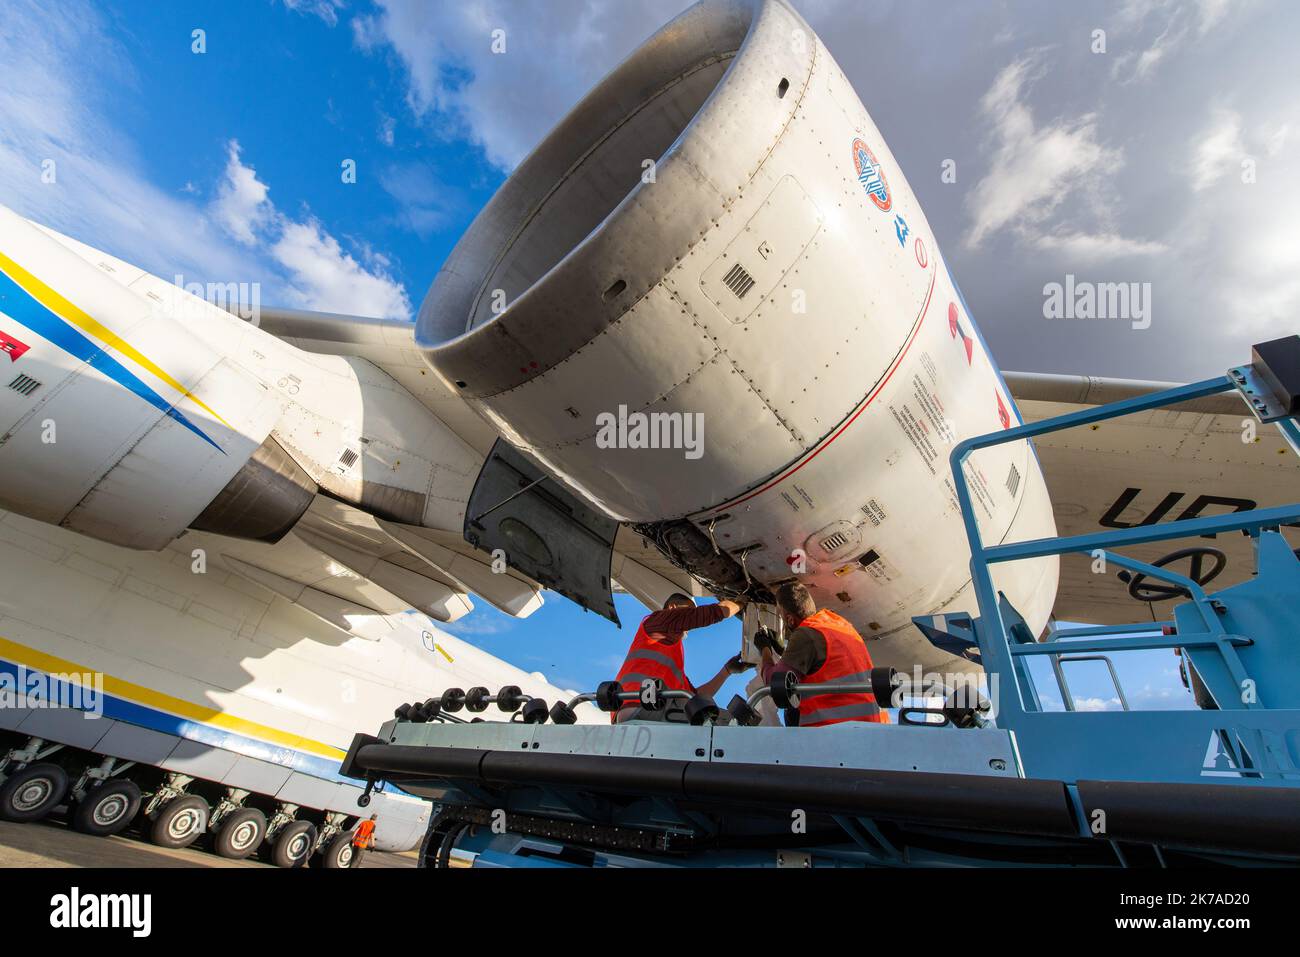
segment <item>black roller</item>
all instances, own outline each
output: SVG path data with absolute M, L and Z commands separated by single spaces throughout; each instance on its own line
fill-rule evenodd
M 576 723 L 577 719 L 575 711 L 569 707 L 567 703 L 557 701 L 550 709 L 549 716 L 551 723 L 558 725 L 571 725 Z
M 786 671 L 773 675 L 769 685 L 772 698 L 778 708 L 787 709 L 797 709 L 799 704 L 799 696 L 795 688 L 797 681 L 797 677 L 794 672 Z
M 700 726 L 713 721 L 720 714 L 720 709 L 712 698 L 706 695 L 698 694 L 687 700 L 684 710 L 688 721 L 692 726 Z
M 548 703 L 543 699 L 533 697 L 523 707 L 520 712 L 522 721 L 528 724 L 541 724 L 547 722 L 549 711 Z
M 870 680 L 873 695 L 880 708 L 894 707 L 893 696 L 899 685 L 899 680 L 897 670 L 891 667 L 874 667 L 870 673 Z
M 506 713 L 512 713 L 520 708 L 528 698 L 518 686 L 505 686 L 498 690 L 496 697 L 498 709 Z
M 739 695 L 735 695 L 728 704 L 727 709 L 735 723 L 741 726 L 756 726 L 761 723 L 761 717 L 757 711 L 749 705 L 746 699 Z
M 442 711 L 453 713 L 460 711 L 465 706 L 466 696 L 466 692 L 458 688 L 452 688 L 443 692 L 440 701 Z
M 600 710 L 607 712 L 617 712 L 623 703 L 617 696 L 623 691 L 618 681 L 604 681 L 599 684 L 596 691 L 595 701 Z
M 488 709 L 489 703 L 487 699 L 492 695 L 488 687 L 476 686 L 469 689 L 465 694 L 464 703 L 467 710 L 473 713 L 480 713 Z

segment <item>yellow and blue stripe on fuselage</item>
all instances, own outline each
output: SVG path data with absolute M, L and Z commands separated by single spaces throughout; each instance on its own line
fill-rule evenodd
M 220 446 L 178 409 L 107 351 L 107 347 L 114 349 L 223 423 L 229 424 L 179 381 L 110 329 L 4 254 L 0 252 L 0 311 L 69 354 L 91 366 L 153 406 L 223 453 Z
M 105 674 L 103 678 L 102 716 L 272 763 L 325 780 L 347 781 L 338 773 L 345 752 L 328 744 L 242 718 L 209 706 L 199 705 L 136 683 Z M 63 677 L 97 673 L 94 669 L 42 652 L 37 649 L 0 637 L 0 671 L 20 681 L 22 672 L 43 674 L 55 688 L 68 682 Z M 74 700 L 66 688 L 60 688 L 62 701 Z

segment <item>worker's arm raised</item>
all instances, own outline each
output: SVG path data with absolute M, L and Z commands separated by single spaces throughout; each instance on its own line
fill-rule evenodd
M 643 623 L 644 630 L 650 634 L 673 635 L 715 624 L 739 613 L 741 607 L 738 603 L 728 600 L 724 600 L 717 603 L 698 606 L 676 606 L 663 609 L 648 616 Z

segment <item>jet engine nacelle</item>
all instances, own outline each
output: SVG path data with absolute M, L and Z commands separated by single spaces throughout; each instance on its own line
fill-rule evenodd
M 710 0 L 686 11 L 637 50 L 578 105 L 509 178 L 454 249 L 421 307 L 416 338 L 432 368 L 518 448 L 611 516 L 640 525 L 673 559 L 697 571 L 724 554 L 732 561 L 731 585 L 798 577 L 815 586 L 819 604 L 842 610 L 869 636 L 905 630 L 911 615 L 972 604 L 965 538 L 947 460 L 957 440 L 1015 424 L 1016 408 L 959 295 L 916 198 L 851 85 L 808 25 L 781 0 Z M 986 542 L 1053 534 L 1050 505 L 1032 449 L 1022 442 L 981 452 L 967 470 Z M 1055 559 L 1007 566 L 998 581 L 1035 629 L 1045 622 L 1055 593 Z

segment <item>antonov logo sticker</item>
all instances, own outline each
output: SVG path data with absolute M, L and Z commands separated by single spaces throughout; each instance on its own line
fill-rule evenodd
M 892 206 L 892 199 L 887 181 L 880 164 L 867 144 L 860 139 L 855 139 L 853 143 L 854 161 L 859 181 L 873 203 L 882 211 L 889 211 Z

